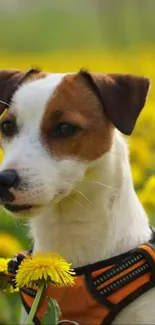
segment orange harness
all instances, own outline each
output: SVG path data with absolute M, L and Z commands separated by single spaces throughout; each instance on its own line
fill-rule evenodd
M 84 325 L 109 325 L 120 311 L 131 302 L 153 287 L 155 286 L 155 243 L 150 241 L 134 250 L 107 260 L 83 267 L 75 269 L 76 275 L 75 284 L 73 287 L 59 288 L 51 286 L 47 289 L 47 296 L 50 296 L 56 300 L 60 307 L 62 314 L 61 320 L 65 320 L 60 324 L 71 324 L 69 323 Z M 27 312 L 29 312 L 33 302 L 36 292 L 34 289 L 24 287 L 21 291 L 21 296 L 23 304 Z M 38 310 L 34 322 L 36 325 L 40 324 L 44 313 L 47 308 L 47 299 L 46 297 Z

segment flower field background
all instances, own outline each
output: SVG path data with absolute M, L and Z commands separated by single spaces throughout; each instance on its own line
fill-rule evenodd
M 151 223 L 155 225 L 155 23 L 154 16 L 155 0 L 89 0 L 71 0 L 44 1 L 44 6 L 42 1 L 16 0 L 0 0 L 0 69 L 12 68 L 23 69 L 28 69 L 33 66 L 38 67 L 46 71 L 56 72 L 75 71 L 84 68 L 94 71 L 125 73 L 131 73 L 145 75 L 151 79 L 151 87 L 146 105 L 138 121 L 133 135 L 127 139 L 129 146 L 131 166 L 136 191 L 148 214 Z M 0 257 L 7 257 L 11 256 L 22 249 L 28 249 L 31 245 L 27 236 L 28 230 L 25 223 L 11 217 L 1 208 L 0 213 Z M 20 300 L 18 294 L 6 296 L 0 293 L 0 324 L 18 324 Z M 0 150 L 0 161 L 4 155 Z M 5 25 L 5 34 L 3 32 Z

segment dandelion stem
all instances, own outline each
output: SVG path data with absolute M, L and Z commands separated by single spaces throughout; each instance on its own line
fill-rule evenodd
M 40 304 L 41 297 L 43 293 L 45 286 L 45 284 L 42 284 L 39 288 L 36 294 L 33 304 L 28 316 L 26 323 L 26 325 L 31 325 L 35 324 L 33 323 L 33 319 L 35 315 L 38 308 L 39 302 Z

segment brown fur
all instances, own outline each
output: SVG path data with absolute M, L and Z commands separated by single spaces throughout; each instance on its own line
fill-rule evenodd
M 110 121 L 103 112 L 100 104 L 98 100 L 91 90 L 86 86 L 79 74 L 68 75 L 64 78 L 62 83 L 58 86 L 54 95 L 50 100 L 46 108 L 41 127 L 41 136 L 43 139 L 45 144 L 53 156 L 60 158 L 64 156 L 75 156 L 87 160 L 93 160 L 98 158 L 105 152 L 110 150 L 112 144 L 113 132 L 114 127 Z M 69 122 L 77 125 L 81 127 L 81 130 L 71 138 L 54 138 L 52 135 L 52 131 L 56 125 L 63 122 Z
M 41 70 L 35 69 L 31 69 L 27 71 L 13 70 L 0 70 L 0 101 L 4 101 L 2 102 L 0 102 L 0 115 L 2 114 L 6 107 L 9 107 L 12 97 L 14 93 L 18 88 L 20 85 L 29 80 L 33 80 L 43 78 L 48 74 L 40 71 Z M 2 103 L 5 102 L 6 104 Z
M 83 78 L 87 84 L 94 92 L 98 98 L 102 106 L 103 110 L 118 130 L 127 135 L 131 134 L 134 128 L 137 119 L 143 107 L 144 107 L 150 83 L 149 79 L 145 77 L 133 75 L 121 74 L 113 74 L 93 73 L 89 74 L 89 73 L 85 71 L 81 71 L 80 74 Z

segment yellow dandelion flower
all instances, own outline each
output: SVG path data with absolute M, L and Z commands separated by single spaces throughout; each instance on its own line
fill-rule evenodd
M 152 215 L 151 214 L 155 207 L 155 204 L 154 195 L 151 194 L 145 190 L 145 187 L 143 190 L 138 192 L 138 196 L 141 202 L 148 214 L 148 215 Z
M 145 189 L 149 194 L 153 194 L 154 196 L 155 192 L 155 175 L 152 175 L 148 180 L 145 185 Z
M 132 139 L 130 139 L 129 143 L 130 153 L 131 151 L 130 157 L 131 155 L 131 161 L 136 164 L 142 168 L 144 168 L 149 165 L 150 161 L 150 156 L 149 147 L 148 145 L 144 139 L 139 137 L 135 137 Z
M 144 171 L 141 167 L 140 169 L 137 164 L 133 163 L 132 166 L 131 171 L 132 169 L 132 176 L 134 181 L 134 185 L 136 186 L 140 185 L 143 181 L 145 174 L 144 175 Z
M 142 190 L 139 192 L 138 193 L 139 198 L 147 212 L 147 213 L 151 215 L 155 208 L 155 202 L 154 198 L 155 194 L 155 175 L 152 175 L 147 181 L 144 186 Z
M 74 270 L 70 268 L 71 266 L 65 259 L 58 254 L 54 253 L 37 253 L 33 255 L 26 257 L 21 263 L 17 272 L 16 278 L 16 282 L 18 287 L 28 286 L 32 286 L 39 282 L 43 282 L 49 284 L 49 283 L 53 283 L 53 284 L 61 287 L 62 286 L 73 285 L 74 283 L 74 278 L 71 276 L 75 274 Z
M 6 274 L 7 273 L 7 269 L 8 259 L 2 258 L 0 258 L 0 275 L 1 273 Z
M 17 252 L 22 250 L 23 248 L 21 244 L 17 238 L 12 235 L 8 233 L 3 232 L 1 233 L 0 234 L 0 256 L 7 257 L 11 257 Z
M 7 273 L 7 266 L 10 259 L 8 259 L 0 258 L 0 289 L 6 290 L 8 288 L 9 284 Z
M 13 286 L 9 284 L 7 288 L 5 289 L 4 290 L 5 293 L 9 293 L 10 294 L 19 292 L 19 288 L 13 288 Z

